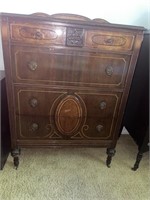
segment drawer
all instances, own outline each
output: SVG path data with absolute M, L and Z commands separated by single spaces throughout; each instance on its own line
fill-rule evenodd
M 132 34 L 116 32 L 110 32 L 98 30 L 88 30 L 86 31 L 85 42 L 85 46 L 89 48 L 97 48 L 102 50 L 115 51 L 132 51 L 135 38 L 136 37 Z
M 110 118 L 109 119 L 91 118 L 87 118 L 84 125 L 74 132 L 70 134 L 60 132 L 56 126 L 53 122 L 50 122 L 48 117 L 30 116 L 18 116 L 17 114 L 16 119 L 16 123 L 17 121 L 16 128 L 17 138 L 20 139 L 26 140 L 27 139 L 48 140 L 66 140 L 64 139 L 71 140 L 100 140 L 104 139 L 105 140 L 110 139 L 108 140 L 112 139 L 114 133 L 114 129 L 116 124 L 112 122 Z
M 18 42 L 29 43 L 34 45 L 37 44 L 52 44 L 61 45 L 65 45 L 66 35 L 66 28 L 61 26 L 49 25 L 31 24 L 32 23 L 26 24 L 12 24 L 14 23 L 10 24 L 10 27 L 11 41 Z
M 130 58 L 129 56 L 112 54 L 96 54 L 89 52 L 79 52 L 74 51 L 70 52 L 66 50 L 55 50 L 52 52 L 46 49 L 28 48 L 27 47 L 22 49 L 18 47 L 14 47 L 12 52 L 13 70 L 13 76 L 14 82 L 22 82 L 41 83 L 45 84 L 47 83 L 51 84 L 68 85 L 80 85 L 94 87 L 98 86 L 113 87 L 123 87 L 128 69 Z
M 63 91 L 51 91 L 49 90 L 45 91 L 29 89 L 20 89 L 18 88 L 16 92 L 18 97 L 16 100 L 16 115 L 19 119 L 19 123 L 18 127 L 26 132 L 26 128 L 30 129 L 30 126 L 36 126 L 34 131 L 27 131 L 34 137 L 35 132 L 39 132 L 44 128 L 38 128 L 42 126 L 44 122 L 44 127 L 48 126 L 51 130 L 53 126 L 53 131 L 64 138 L 75 138 L 76 134 L 80 133 L 80 137 L 93 139 L 105 137 L 105 139 L 110 136 L 113 127 L 114 127 L 119 107 L 121 97 L 121 93 L 112 93 L 106 92 L 102 93 L 78 92 L 72 91 L 72 94 L 68 94 L 67 92 Z M 45 120 L 45 122 L 42 121 L 42 125 L 39 119 Z M 47 127 L 45 133 L 44 135 L 47 134 Z M 22 128 L 21 127 L 26 127 Z
M 47 116 L 54 116 L 56 113 L 57 107 L 61 107 L 62 109 L 63 102 L 65 102 L 65 106 L 64 108 L 66 111 L 64 111 L 62 117 L 67 117 L 66 113 L 67 113 L 67 106 L 68 106 L 71 113 L 77 109 L 79 112 L 81 109 L 81 114 L 78 114 L 78 117 L 96 117 L 109 118 L 113 117 L 116 107 L 117 106 L 119 102 L 121 97 L 121 93 L 107 92 L 95 93 L 88 91 L 89 92 L 84 92 L 64 90 L 55 90 L 51 89 L 29 88 L 24 88 L 16 87 L 15 90 L 15 94 L 16 98 L 15 102 L 16 112 L 14 112 L 18 115 Z M 72 106 L 72 111 L 71 109 Z

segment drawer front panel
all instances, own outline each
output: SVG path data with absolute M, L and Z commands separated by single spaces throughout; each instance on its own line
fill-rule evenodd
M 96 118 L 87 118 L 84 125 L 80 127 L 77 131 L 71 134 L 64 134 L 60 132 L 57 128 L 55 124 L 49 122 L 49 118 L 48 117 L 30 116 L 18 116 L 17 114 L 16 118 L 17 138 L 20 139 L 37 139 L 42 140 L 40 139 L 51 140 L 61 140 L 65 139 L 70 140 L 95 140 L 108 139 L 112 139 L 113 133 L 115 127 L 115 123 L 112 123 L 112 121 L 110 118 L 107 120 Z
M 34 24 L 25 25 L 21 24 L 10 24 L 11 36 L 11 40 L 17 42 L 29 43 L 34 44 L 52 44 L 61 45 L 65 45 L 66 35 L 66 28 L 64 27 L 52 25 L 48 26 L 49 25 L 45 26 L 41 25 L 38 26 Z
M 118 106 L 120 102 L 121 97 L 121 93 L 115 94 L 106 92 L 100 94 L 96 93 L 82 92 L 75 92 L 71 94 L 71 95 L 64 91 L 63 92 L 49 91 L 44 91 L 28 89 L 24 90 L 17 89 L 17 94 L 18 98 L 16 100 L 16 115 L 19 120 L 17 120 L 20 125 L 18 125 L 19 129 L 19 135 L 24 135 L 24 137 L 37 137 L 36 133 L 42 134 L 41 131 L 43 128 L 38 127 L 44 126 L 45 131 L 43 137 L 49 137 L 49 135 L 54 134 L 54 132 L 62 138 L 77 139 L 78 137 L 88 139 L 97 139 L 108 138 L 110 139 L 115 120 L 117 116 Z M 51 131 L 48 135 L 47 128 Z M 28 133 L 26 134 L 28 128 Z M 41 118 L 42 124 L 40 121 Z
M 132 51 L 135 37 L 133 34 L 127 34 L 116 32 L 110 32 L 95 30 L 93 31 L 87 31 L 86 34 L 85 41 L 85 45 L 89 48 L 97 48 L 102 50 L 106 50 L 125 51 Z
M 16 112 L 14 112 L 18 115 L 27 115 L 38 116 L 36 115 L 44 116 L 48 116 L 53 115 L 53 117 L 57 109 L 56 109 L 59 104 L 64 102 L 61 101 L 67 102 L 67 97 L 70 97 L 71 99 L 75 98 L 75 102 L 77 99 L 77 107 L 83 107 L 80 109 L 84 110 L 84 112 L 81 112 L 80 117 L 99 117 L 106 118 L 110 117 L 111 113 L 113 115 L 115 108 L 119 102 L 120 101 L 121 93 L 103 92 L 99 93 L 85 92 L 80 92 L 72 91 L 68 92 L 64 90 L 64 91 L 45 90 L 33 88 L 16 88 L 15 94 L 16 98 L 16 104 L 15 102 Z M 74 106 L 71 101 L 70 104 L 62 104 L 66 107 L 67 110 L 67 106 L 71 107 L 70 106 L 70 105 Z M 52 112 L 51 110 L 52 106 L 54 110 Z M 85 114 L 85 109 L 86 111 L 87 109 L 87 114 Z M 65 112 L 64 115 L 65 117 Z
M 104 86 L 109 87 L 107 86 L 123 87 L 126 76 L 130 59 L 130 57 L 126 56 L 110 54 L 101 54 L 97 55 L 90 53 L 72 52 L 72 54 L 66 51 L 59 51 L 51 53 L 44 51 L 39 50 L 35 48 L 29 50 L 27 47 L 24 51 L 18 48 L 12 52 L 13 60 L 13 70 L 14 82 L 21 82 L 19 81 L 37 83 L 37 82 L 44 83 L 58 84 L 65 85 L 72 84 L 77 85 Z

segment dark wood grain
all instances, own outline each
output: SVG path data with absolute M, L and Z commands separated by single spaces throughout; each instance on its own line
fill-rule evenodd
M 42 14 L 26 15 L 2 14 L 2 37 L 6 75 L 10 118 L 11 132 L 11 139 L 12 149 L 16 149 L 14 162 L 17 167 L 18 163 L 19 148 L 26 146 L 30 147 L 73 146 L 85 146 L 106 147 L 114 152 L 129 91 L 143 36 L 143 28 L 123 25 L 115 25 L 107 23 L 102 20 L 92 20 L 77 16 L 63 15 L 50 16 Z M 108 161 L 112 157 L 109 155 Z

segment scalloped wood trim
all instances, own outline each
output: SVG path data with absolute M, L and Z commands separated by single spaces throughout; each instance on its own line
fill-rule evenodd
M 50 17 L 50 15 L 45 13 L 40 12 L 36 12 L 36 13 L 31 14 L 31 16 L 36 16 L 39 17 L 37 16 L 42 17 Z
M 55 14 L 51 15 L 51 17 L 61 19 L 65 19 L 78 20 L 89 21 L 90 19 L 84 16 L 74 14 L 64 13 L 57 13 L 59 14 Z
M 100 18 L 96 18 L 91 21 L 94 21 L 100 23 L 111 23 L 106 20 Z
M 92 20 L 90 18 L 80 15 L 75 14 L 63 13 L 59 13 L 50 15 L 45 13 L 39 12 L 31 14 L 32 16 L 43 17 L 52 17 L 58 19 L 64 19 L 68 20 L 67 19 L 71 20 L 75 20 L 90 21 L 94 21 L 100 23 L 109 23 L 109 22 L 105 20 L 100 18 L 96 18 Z

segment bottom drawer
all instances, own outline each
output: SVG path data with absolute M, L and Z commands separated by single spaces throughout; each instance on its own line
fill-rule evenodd
M 54 140 L 68 139 L 72 140 L 87 139 L 111 139 L 113 133 L 115 122 L 113 124 L 112 119 L 93 118 L 85 118 L 77 119 L 83 122 L 81 126 L 78 129 L 78 130 L 70 134 L 66 134 L 62 132 L 59 131 L 53 117 L 51 117 L 51 119 L 48 117 L 27 116 L 18 116 L 16 117 L 17 121 L 17 133 L 18 139 L 35 139 L 39 140 L 42 139 L 47 140 L 51 140 L 56 139 Z M 60 119 L 67 122 L 68 118 L 63 118 L 65 119 Z M 76 118 L 74 119 L 73 118 L 70 120 L 77 120 Z M 70 126 L 70 124 L 67 125 Z

